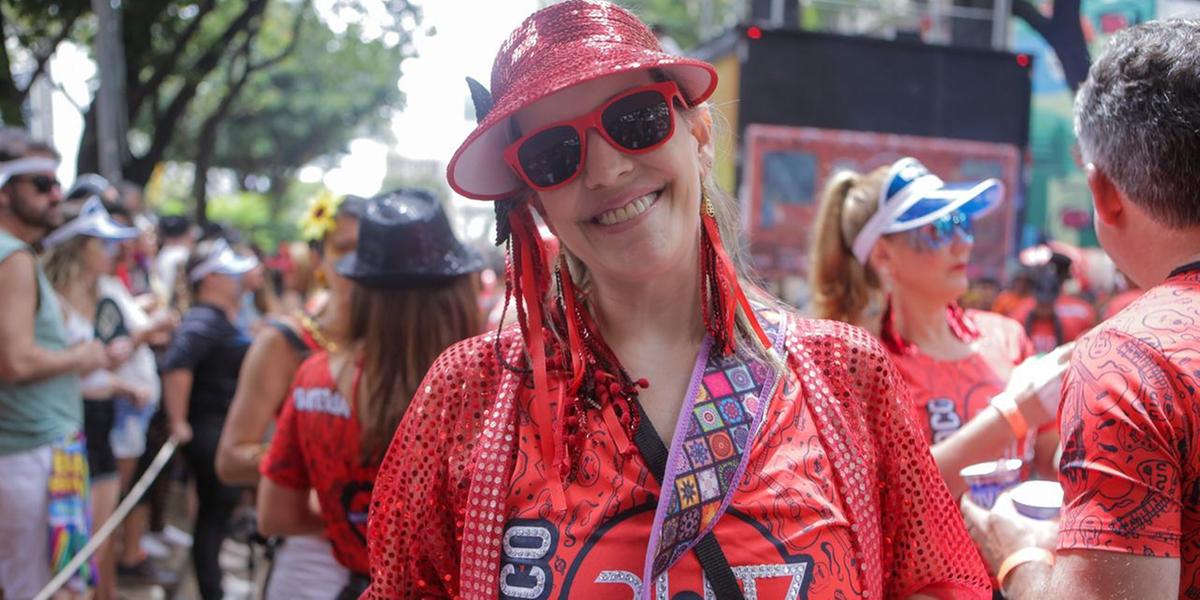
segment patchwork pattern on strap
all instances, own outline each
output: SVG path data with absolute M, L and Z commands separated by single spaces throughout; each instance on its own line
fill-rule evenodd
M 762 416 L 775 390 L 779 373 L 765 363 L 736 356 L 723 356 L 714 347 L 708 355 L 699 384 L 683 408 L 688 418 L 681 417 L 678 428 L 686 428 L 682 437 L 678 431 L 673 441 L 662 492 L 668 504 L 664 515 L 661 506 L 655 523 L 658 535 L 653 560 L 652 577 L 656 577 L 668 569 L 710 531 L 718 518 L 725 512 L 748 461 L 750 448 L 763 422 Z M 775 345 L 782 325 L 780 312 L 760 310 L 759 315 Z

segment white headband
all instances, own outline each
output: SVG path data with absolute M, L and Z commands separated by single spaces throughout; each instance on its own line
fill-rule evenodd
M 40 156 L 21 158 L 6 162 L 0 163 L 0 186 L 5 185 L 11 177 L 16 176 L 29 174 L 55 171 L 58 167 L 59 161 L 51 158 Z
M 885 235 L 898 218 L 929 192 L 944 187 L 944 182 L 935 175 L 929 174 L 918 177 L 907 185 L 888 200 L 887 186 L 880 190 L 876 212 L 870 218 L 855 238 L 852 248 L 853 255 L 861 264 L 866 265 L 871 251 L 880 238 Z M 885 182 L 889 184 L 893 178 L 889 177 Z

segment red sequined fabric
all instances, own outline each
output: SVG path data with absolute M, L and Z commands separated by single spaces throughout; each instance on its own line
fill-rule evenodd
M 529 379 L 501 367 L 494 352 L 495 334 L 467 340 L 446 351 L 430 371 L 401 424 L 376 481 L 369 531 L 372 584 L 365 598 L 497 598 L 504 512 L 512 475 L 518 407 L 533 397 Z M 906 393 L 884 351 L 869 334 L 845 324 L 789 318 L 785 347 L 790 373 L 802 387 L 801 397 L 811 404 L 853 532 L 855 563 L 864 586 L 863 598 L 905 598 L 918 592 L 942 598 L 991 598 L 987 574 L 912 418 Z M 521 364 L 524 351 L 518 330 L 512 327 L 502 332 L 499 346 L 510 363 Z M 552 387 L 568 383 L 552 376 Z

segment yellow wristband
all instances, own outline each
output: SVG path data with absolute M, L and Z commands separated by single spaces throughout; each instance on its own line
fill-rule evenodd
M 1029 562 L 1041 562 L 1048 565 L 1053 565 L 1055 561 L 1055 555 L 1049 550 L 1039 547 L 1027 547 L 1016 551 L 1011 554 L 1002 562 L 997 575 L 997 579 L 1003 592 L 1006 577 L 1019 566 Z

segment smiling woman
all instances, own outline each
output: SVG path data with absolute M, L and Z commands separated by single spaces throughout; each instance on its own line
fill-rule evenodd
M 502 45 L 492 73 L 492 108 L 455 154 L 448 168 L 449 184 L 466 197 L 495 201 L 509 250 L 507 301 L 515 304 L 518 325 L 450 347 L 429 370 L 398 429 L 375 484 L 369 540 L 372 579 L 368 598 L 451 597 L 478 598 L 623 597 L 814 598 L 857 597 L 988 598 L 986 575 L 906 406 L 904 391 L 883 351 L 866 332 L 844 325 L 803 320 L 749 282 L 737 258 L 732 203 L 711 184 L 712 120 L 705 102 L 718 84 L 712 65 L 664 53 L 648 27 L 623 9 L 603 2 L 568 0 L 534 13 Z M 538 234 L 535 212 L 561 241 L 558 255 L 550 255 Z

